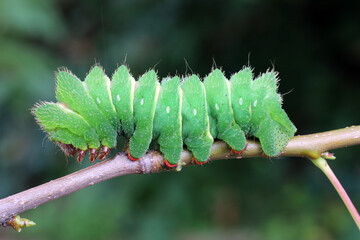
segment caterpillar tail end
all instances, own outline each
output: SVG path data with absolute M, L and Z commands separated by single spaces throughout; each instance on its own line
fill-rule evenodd
M 195 157 L 193 157 L 194 161 L 197 165 L 203 165 L 208 162 L 208 160 L 203 162 L 199 162 Z
M 128 157 L 131 161 L 135 161 L 139 160 L 139 158 L 135 158 L 131 156 L 130 152 L 128 152 Z
M 169 163 L 167 159 L 164 159 L 164 161 L 165 165 L 169 168 L 173 168 L 177 167 L 177 164 L 173 164 Z
M 105 160 L 108 155 L 110 152 L 110 148 L 106 146 L 103 146 L 100 153 L 99 158 L 101 160 Z

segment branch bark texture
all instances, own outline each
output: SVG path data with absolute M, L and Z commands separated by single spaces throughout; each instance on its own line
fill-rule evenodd
M 129 160 L 126 154 L 122 153 L 118 153 L 114 157 L 58 179 L 46 183 L 0 200 L 0 224 L 5 222 L 12 217 L 20 213 L 61 197 L 95 184 L 118 176 L 133 174 L 147 174 L 170 170 L 163 165 L 163 156 L 158 152 L 154 151 L 150 151 L 139 160 L 134 162 Z M 360 144 L 360 126 L 353 126 L 342 129 L 320 133 L 300 136 L 294 136 L 279 156 L 300 157 L 305 157 L 314 160 L 319 158 L 321 153 L 334 149 Z M 218 141 L 213 144 L 210 156 L 210 160 L 228 159 L 236 159 L 250 157 L 264 157 L 260 144 L 255 141 L 248 140 L 248 144 L 246 150 L 240 155 L 236 155 L 232 154 L 229 147 L 224 142 Z M 177 171 L 182 167 L 193 164 L 192 154 L 184 149 L 181 156 L 181 160 Z

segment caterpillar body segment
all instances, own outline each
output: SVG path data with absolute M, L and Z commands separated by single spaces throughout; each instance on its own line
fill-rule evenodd
M 112 77 L 111 86 L 111 90 L 112 102 L 114 106 L 119 119 L 121 123 L 118 132 L 120 132 L 120 127 L 127 138 L 130 138 L 134 131 L 133 101 L 134 101 L 135 80 L 134 79 L 129 72 L 128 68 L 122 64 L 115 72 Z
M 248 137 L 251 126 L 251 105 L 254 94 L 251 89 L 253 76 L 252 72 L 250 68 L 244 68 L 244 69 L 232 75 L 230 79 L 231 89 L 231 103 L 234 114 L 234 117 L 236 122 Z
M 119 119 L 116 112 L 115 108 L 112 102 L 112 98 L 110 90 L 110 80 L 99 66 L 94 66 L 90 71 L 86 77 L 84 83 L 88 91 L 90 96 L 94 101 L 102 115 L 106 118 L 113 128 L 119 131 L 120 126 L 119 123 Z
M 230 89 L 229 82 L 222 73 L 219 69 L 216 69 L 205 78 L 204 83 L 207 95 L 206 99 L 208 103 L 209 109 L 209 114 L 210 118 L 213 118 L 213 123 L 216 127 L 217 135 L 212 135 L 216 138 L 218 138 L 226 142 L 230 147 L 236 151 L 242 151 L 245 147 L 246 143 L 246 139 L 244 133 L 241 129 L 239 125 L 235 121 L 233 111 L 231 104 Z
M 117 133 L 111 124 L 100 111 L 94 100 L 90 95 L 86 84 L 80 80 L 68 71 L 60 71 L 57 75 L 57 83 L 56 96 L 59 103 L 63 103 L 67 105 L 69 109 L 70 109 L 82 116 L 89 124 L 92 127 L 96 130 L 98 136 L 101 141 L 102 145 L 112 148 L 116 146 L 116 141 Z M 56 115 L 54 115 L 54 121 L 56 121 Z
M 151 70 L 143 75 L 138 82 L 138 86 L 135 90 L 134 104 L 134 108 L 135 130 L 133 135 L 131 136 L 129 144 L 130 148 L 130 153 L 133 158 L 136 159 L 140 158 L 146 151 L 149 147 L 153 136 L 153 125 L 158 96 L 160 91 L 160 85 L 157 78 L 155 71 Z
M 182 102 L 180 83 L 179 77 L 175 77 L 169 78 L 163 80 L 161 84 L 161 88 L 158 99 L 154 121 L 153 139 L 157 139 L 160 146 L 160 150 L 164 155 L 169 167 L 176 165 L 179 159 L 180 159 L 180 155 L 183 149 L 182 128 L 182 117 L 181 112 Z
M 194 75 L 184 79 L 181 85 L 182 93 L 182 122 L 183 128 L 182 135 L 184 143 L 187 147 L 193 154 L 195 159 L 199 162 L 206 162 L 209 157 L 210 153 L 210 149 L 214 141 L 213 137 L 210 132 L 210 123 L 206 98 L 206 92 L 204 84 L 200 80 L 198 76 Z
M 137 160 L 146 152 L 152 140 L 157 140 L 160 146 L 160 151 L 164 154 L 165 164 L 169 167 L 175 167 L 180 159 L 184 143 L 193 154 L 195 162 L 199 164 L 205 163 L 209 158 L 210 150 L 215 138 L 219 138 L 227 143 L 235 153 L 241 153 L 246 147 L 246 136 L 255 136 L 260 140 L 264 153 L 269 156 L 276 156 L 284 149 L 290 139 L 295 134 L 296 129 L 281 106 L 281 97 L 277 92 L 277 74 L 273 71 L 266 72 L 253 81 L 252 69 L 246 68 L 231 76 L 228 81 L 220 69 L 214 69 L 202 82 L 198 76 L 194 75 L 181 79 L 177 76 L 164 79 L 160 84 L 154 70 L 147 71 L 136 83 L 126 66 L 120 66 L 113 75 L 111 82 L 100 66 L 94 66 L 83 82 L 66 70 L 58 71 L 56 95 L 58 103 L 38 103 L 33 110 L 39 124 L 48 134 L 50 139 L 57 143 L 67 155 L 73 156 L 78 152 L 78 161 L 81 162 L 87 150 L 90 149 L 90 159 L 93 163 L 99 154 L 99 159 L 105 159 L 111 148 L 115 147 L 117 134 L 121 134 L 130 139 L 128 155 L 131 160 Z
M 253 81 L 251 79 L 251 71 L 248 67 L 238 73 L 233 75 L 230 81 L 232 85 L 232 106 L 234 110 L 236 122 L 245 130 L 247 136 L 254 136 L 259 138 L 263 152 L 268 156 L 276 156 L 284 149 L 289 141 L 294 135 L 296 128 L 290 120 L 281 106 L 282 102 L 281 96 L 277 92 L 277 85 L 278 81 L 276 72 L 272 71 L 267 72 L 261 75 Z M 240 117 L 242 112 L 245 117 Z M 250 91 L 247 95 L 245 91 Z M 245 121 L 249 119 L 248 123 Z

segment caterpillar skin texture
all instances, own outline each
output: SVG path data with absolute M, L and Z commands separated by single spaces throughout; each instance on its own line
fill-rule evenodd
M 93 66 L 83 82 L 67 70 L 61 70 L 56 74 L 57 84 L 56 93 L 57 103 L 49 102 L 41 102 L 34 107 L 33 112 L 40 126 L 47 132 L 50 139 L 59 145 L 66 154 L 74 156 L 78 152 L 78 161 L 81 162 L 87 150 L 90 149 L 90 161 L 94 162 L 97 157 L 103 161 L 109 153 L 110 149 L 116 146 L 118 133 L 130 138 L 129 145 L 129 159 L 138 160 L 148 150 L 151 140 L 157 140 L 168 167 L 175 167 L 180 159 L 184 143 L 193 154 L 196 163 L 203 164 L 208 160 L 212 144 L 215 138 L 225 141 L 235 153 L 241 153 L 246 147 L 246 136 L 254 136 L 259 138 L 263 151 L 268 156 L 276 156 L 283 150 L 289 141 L 294 135 L 296 129 L 281 106 L 282 102 L 281 96 L 277 92 L 277 72 L 269 71 L 261 75 L 254 80 L 251 69 L 247 66 L 227 80 L 221 70 L 215 68 L 202 82 L 196 74 L 182 79 L 176 76 L 163 79 L 160 85 L 155 70 L 150 70 L 140 77 L 138 81 L 134 80 L 126 66 L 122 65 L 114 72 L 111 82 L 100 66 Z

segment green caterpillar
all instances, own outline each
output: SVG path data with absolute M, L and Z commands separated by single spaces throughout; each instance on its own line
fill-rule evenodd
M 65 154 L 73 156 L 78 153 L 77 161 L 81 162 L 89 148 L 90 152 L 90 161 L 94 162 L 97 157 L 101 160 L 106 158 L 111 148 L 115 147 L 117 142 L 117 135 L 121 134 L 130 139 L 128 156 L 132 160 L 137 160 L 148 150 L 151 140 L 157 140 L 160 146 L 160 151 L 164 154 L 165 164 L 169 167 L 176 167 L 184 144 L 193 154 L 196 164 L 203 164 L 208 160 L 214 137 L 225 141 L 236 154 L 244 151 L 246 147 L 246 136 L 254 136 L 259 138 L 263 151 L 268 156 L 276 156 L 283 150 L 289 141 L 294 135 L 296 129 L 281 106 L 282 102 L 281 96 L 277 92 L 277 72 L 269 71 L 253 80 L 252 70 L 247 66 L 227 80 L 221 70 L 215 68 L 202 82 L 196 74 L 181 79 L 177 76 L 163 79 L 160 84 L 154 70 L 149 70 L 136 82 L 125 65 L 120 66 L 113 75 L 111 81 L 105 74 L 101 67 L 96 65 L 90 71 L 83 82 L 67 70 L 63 69 L 58 72 L 56 77 L 57 81 L 56 96 L 58 103 L 42 102 L 36 105 L 32 111 L 36 118 L 39 125 L 47 132 L 50 139 L 59 145 Z

